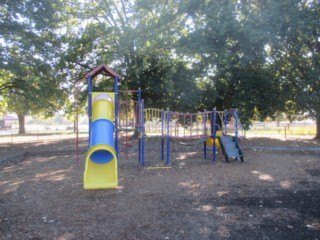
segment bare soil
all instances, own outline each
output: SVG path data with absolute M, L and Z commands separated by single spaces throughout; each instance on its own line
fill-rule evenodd
M 160 160 L 160 141 L 155 139 L 146 139 L 146 167 L 141 167 L 137 162 L 137 140 L 132 140 L 126 145 L 132 145 L 128 152 L 120 152 L 118 163 L 119 185 L 117 189 L 83 190 L 83 176 L 87 145 L 87 139 L 81 139 L 79 147 L 79 161 L 77 162 L 74 140 L 69 140 L 8 145 L 0 145 L 0 239 L 119 239 L 251 239 L 320 239 L 320 143 L 310 139 L 283 140 L 262 138 L 252 138 L 247 140 L 244 158 L 244 163 L 237 161 L 226 163 L 220 153 L 217 161 L 211 161 L 211 152 L 208 152 L 207 159 L 203 159 L 202 145 L 188 146 L 173 144 L 172 148 L 170 168 L 163 168 L 164 164 Z

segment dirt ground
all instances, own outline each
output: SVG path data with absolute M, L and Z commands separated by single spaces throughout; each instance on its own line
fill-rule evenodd
M 87 139 L 81 139 L 79 149 L 79 162 L 77 163 L 74 140 L 69 140 L 9 145 L 0 145 L 0 239 L 66 239 L 144 239 L 264 239 L 320 239 L 320 143 L 310 139 L 283 140 L 262 138 L 249 138 L 244 153 L 244 163 L 237 161 L 226 163 L 220 153 L 216 162 L 211 161 L 211 151 L 207 159 L 203 159 L 202 146 L 186 146 L 175 144 L 172 148 L 170 168 L 160 168 L 160 141 L 147 139 L 146 144 L 146 167 L 139 166 L 137 159 L 136 140 L 129 143 L 133 146 L 128 153 L 121 152 L 118 160 L 119 185 L 117 189 L 83 190 L 83 178 L 85 155 L 87 147 Z

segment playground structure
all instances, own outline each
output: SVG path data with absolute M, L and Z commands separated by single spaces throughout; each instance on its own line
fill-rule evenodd
M 85 164 L 84 179 L 84 188 L 87 189 L 113 188 L 117 187 L 118 183 L 117 165 L 118 151 L 116 143 L 118 134 L 113 134 L 117 132 L 118 112 L 117 104 L 118 100 L 118 83 L 119 75 L 105 65 L 102 65 L 87 74 L 88 84 L 88 106 L 89 128 L 89 148 Z M 93 88 L 92 79 L 102 72 L 102 71 L 115 78 L 115 92 L 93 92 Z
M 243 153 L 240 146 L 240 140 L 241 124 L 239 120 L 237 110 L 233 109 L 222 111 L 207 111 L 195 113 L 182 113 L 152 108 L 145 108 L 141 90 L 118 90 L 118 84 L 120 76 L 106 65 L 103 64 L 86 74 L 88 85 L 88 106 L 89 128 L 89 149 L 86 159 L 84 175 L 84 189 L 116 188 L 118 184 L 117 164 L 119 152 L 124 152 L 127 159 L 129 150 L 132 146 L 130 140 L 134 137 L 138 137 L 138 160 L 141 166 L 145 166 L 145 138 L 161 138 L 161 160 L 165 160 L 166 165 L 170 165 L 171 143 L 172 141 L 184 144 L 203 145 L 203 157 L 207 159 L 207 151 L 211 149 L 213 162 L 217 159 L 217 150 L 220 149 L 228 163 L 230 159 L 243 161 Z M 103 73 L 114 78 L 114 92 L 93 92 L 93 79 L 98 75 Z M 122 141 L 122 149 L 119 148 L 119 141 Z
M 170 111 L 169 110 L 165 111 L 152 108 L 147 108 L 143 110 L 144 119 L 143 117 L 142 119 L 145 132 L 141 137 L 143 138 L 161 136 L 161 160 L 166 159 L 166 165 L 170 164 L 170 142 L 177 142 L 183 145 L 203 145 L 203 157 L 207 159 L 207 152 L 208 148 L 212 148 L 212 160 L 217 160 L 217 150 L 221 149 L 227 163 L 231 159 L 240 160 L 243 162 L 243 154 L 240 145 L 240 138 L 239 133 L 242 129 L 237 110 L 232 109 L 223 111 L 215 111 L 217 110 L 192 113 L 182 113 Z M 144 159 L 142 159 L 141 165 L 144 165 Z

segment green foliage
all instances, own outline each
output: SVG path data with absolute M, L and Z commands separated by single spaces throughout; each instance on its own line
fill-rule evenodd
M 58 36 L 54 31 L 60 20 L 57 14 L 57 9 L 61 7 L 61 2 L 57 0 L 53 1 L 34 1 L 30 0 L 20 1 L 6 1 L 1 5 L 0 12 L 1 19 L 0 24 L 1 29 L 0 40 L 4 43 L 1 44 L 0 63 L 0 93 L 8 105 L 8 110 L 16 113 L 23 119 L 26 114 L 36 115 L 40 113 L 45 116 L 51 116 L 53 112 L 63 104 L 63 98 L 64 92 L 61 91 L 60 84 L 63 78 L 60 72 L 54 70 L 59 58 L 58 50 L 61 45 Z M 21 120 L 19 124 L 25 124 Z
M 198 59 L 197 68 L 208 74 L 212 74 L 212 85 L 216 88 L 223 100 L 224 108 L 237 107 L 241 113 L 242 120 L 248 127 L 256 110 L 261 120 L 268 116 L 272 116 L 279 111 L 283 111 L 292 116 L 299 112 L 309 113 L 309 116 L 320 119 L 319 62 L 319 25 L 320 7 L 319 1 L 305 1 L 297 0 L 273 1 L 269 0 L 239 1 L 232 0 L 224 1 L 198 1 L 190 0 L 181 6 L 181 10 L 189 15 L 185 26 L 190 30 L 180 40 L 181 45 L 189 46 L 180 48 L 181 54 L 187 54 L 194 59 Z
M 85 26 L 80 27 L 77 34 L 71 32 L 67 34 L 69 48 L 64 59 L 67 61 L 67 65 L 77 72 L 89 71 L 91 67 L 105 62 L 122 75 L 122 89 L 142 89 L 145 101 L 148 105 L 161 108 L 176 107 L 183 109 L 196 106 L 197 101 L 193 102 L 186 92 L 185 86 L 190 86 L 190 93 L 197 89 L 189 69 L 185 65 L 184 61 L 177 59 L 173 53 L 179 32 L 183 27 L 179 22 L 182 17 L 177 13 L 178 1 L 148 1 L 144 0 L 128 2 L 124 1 L 115 1 L 102 0 L 98 1 L 84 1 L 83 14 L 74 15 L 75 18 L 86 20 Z M 104 81 L 96 84 L 95 89 L 107 89 L 111 86 Z
M 75 82 L 84 79 L 85 73 L 101 63 L 106 63 L 122 75 L 122 89 L 142 89 L 145 101 L 148 106 L 190 112 L 217 107 L 222 108 L 238 108 L 243 123 L 247 128 L 253 118 L 276 117 L 279 112 L 285 112 L 291 122 L 298 113 L 306 113 L 320 123 L 320 57 L 319 30 L 320 6 L 319 0 L 285 0 L 281 1 L 269 0 L 188 0 L 184 1 L 170 0 L 135 0 L 131 1 L 113 0 L 86 0 L 80 1 L 44 0 L 40 1 L 30 0 L 5 0 L 0 9 L 0 26 L 2 30 L 0 34 L 0 55 L 0 92 L 12 106 L 17 102 L 22 102 L 23 109 L 35 114 L 45 111 L 49 115 L 63 104 L 70 119 L 75 112 L 74 97 L 76 93 Z M 96 79 L 95 90 L 112 90 L 114 81 L 100 81 Z M 79 110 L 85 111 L 87 96 L 85 83 L 79 96 Z M 70 94 L 61 90 L 62 81 Z
M 0 99 L 0 115 L 3 115 L 5 112 L 7 108 L 7 103 L 2 99 Z

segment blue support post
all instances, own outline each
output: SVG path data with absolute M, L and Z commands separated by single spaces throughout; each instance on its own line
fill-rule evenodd
M 165 111 L 161 110 L 161 132 L 162 136 L 161 141 L 161 160 L 164 160 L 164 112 Z
M 92 81 L 92 77 L 89 75 L 87 79 L 88 83 L 88 109 L 89 127 L 88 125 L 89 129 L 89 144 L 90 142 L 91 131 L 92 117 L 92 88 L 93 90 Z
M 144 159 L 145 161 L 144 156 L 145 158 L 144 154 L 144 150 L 145 136 L 144 119 L 144 100 L 142 100 L 141 103 L 142 108 L 141 111 L 141 133 L 142 137 L 141 148 L 141 166 L 144 166 Z
M 140 101 L 138 101 L 138 105 L 137 110 L 138 110 L 136 117 L 137 115 L 136 119 L 138 128 L 137 131 L 138 129 L 138 160 L 141 165 L 142 160 L 141 157 L 142 148 L 140 147 L 142 146 L 141 143 L 141 130 L 142 122 L 141 117 L 142 105 Z
M 204 131 L 203 134 L 205 140 L 204 143 L 204 150 L 203 148 L 204 152 L 204 159 L 208 158 L 207 157 L 207 144 L 206 139 L 207 135 L 206 128 L 207 114 L 205 109 L 204 113 L 203 122 L 204 126 L 203 131 Z
M 138 136 L 139 134 L 138 141 L 138 160 L 142 166 L 144 160 L 142 158 L 142 139 L 141 135 L 142 127 L 144 124 L 144 120 L 143 122 L 142 117 L 141 115 L 144 110 L 142 107 L 141 96 L 141 90 L 139 87 L 138 92 L 138 105 L 137 119 L 136 119 L 138 127 Z
M 139 130 L 137 131 L 139 131 L 138 136 L 139 134 L 138 141 L 138 161 L 141 165 L 142 160 L 141 159 L 141 140 L 140 131 L 141 131 L 139 126 Z
M 203 131 L 203 136 L 206 137 L 207 135 L 207 131 L 206 133 L 207 129 L 206 123 L 207 119 L 207 113 L 205 109 L 204 111 L 203 123 L 204 125 L 203 129 L 204 133 Z
M 166 133 L 167 133 L 166 139 L 167 149 L 167 155 L 166 164 L 169 165 L 170 163 L 170 112 L 168 108 L 167 113 L 167 129 Z

